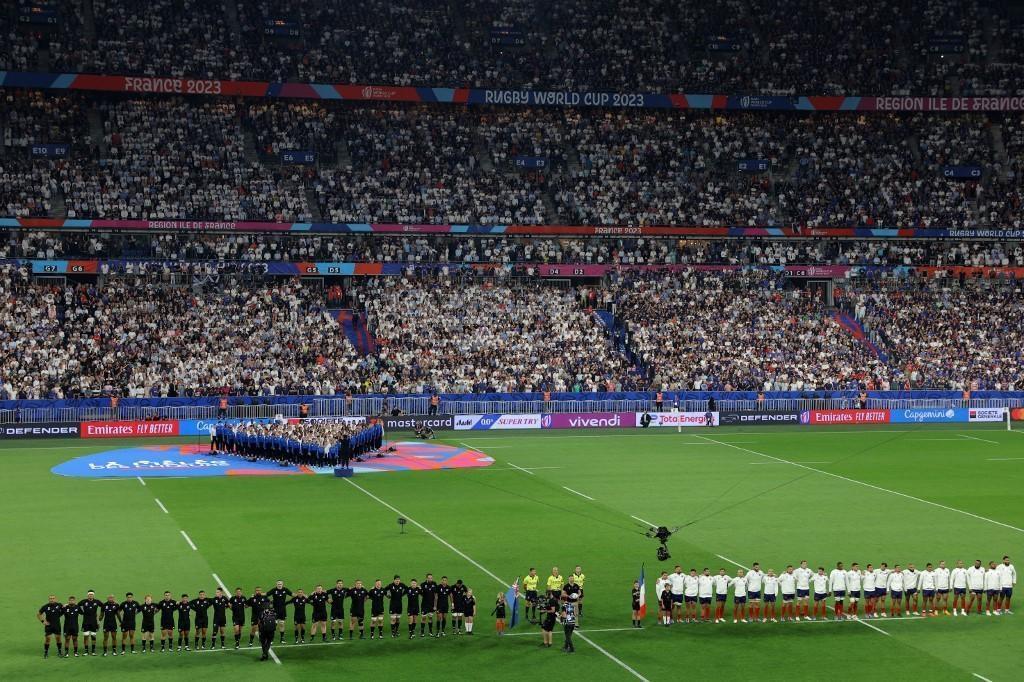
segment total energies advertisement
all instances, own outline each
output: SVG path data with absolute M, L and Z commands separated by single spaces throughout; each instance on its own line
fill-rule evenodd
M 708 412 L 648 412 L 647 414 L 652 418 L 649 427 L 705 427 L 709 425 L 707 419 Z M 711 412 L 711 426 L 720 426 L 720 412 Z M 641 425 L 641 419 L 645 413 L 639 411 L 635 416 L 637 425 Z

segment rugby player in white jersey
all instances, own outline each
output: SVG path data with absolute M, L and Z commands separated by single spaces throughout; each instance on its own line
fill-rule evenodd
M 843 618 L 845 601 L 847 588 L 846 583 L 847 573 L 843 566 L 843 562 L 837 562 L 836 567 L 830 572 L 828 581 L 829 591 L 833 594 L 834 600 L 834 616 L 837 621 Z
M 814 595 L 814 604 L 812 620 L 816 620 L 819 616 L 823 619 L 827 618 L 826 612 L 827 606 L 826 602 L 829 592 L 829 578 L 825 573 L 824 567 L 819 567 L 817 573 L 812 576 L 812 580 Z
M 699 578 L 695 568 L 691 568 L 690 573 L 684 577 L 683 581 L 684 587 L 685 613 L 685 621 L 688 623 L 696 622 L 697 618 L 697 604 L 699 589 Z
M 950 577 L 950 581 L 953 591 L 953 615 L 957 617 L 957 605 L 960 605 L 960 615 L 964 616 L 968 615 L 967 604 L 968 574 L 965 568 L 963 560 L 958 560 L 955 567 L 951 572 Z
M 734 601 L 733 623 L 741 622 L 747 623 L 746 615 L 747 583 L 744 570 L 739 569 L 736 577 L 731 580 L 731 585 L 734 591 L 733 597 Z
M 710 621 L 711 605 L 714 592 L 714 580 L 710 573 L 709 569 L 705 568 L 702 573 L 698 578 L 698 594 L 701 612 L 701 620 L 705 622 Z
M 978 616 L 983 612 L 982 605 L 984 600 L 985 578 L 985 569 L 982 564 L 981 560 L 975 560 L 974 565 L 967 569 L 968 587 L 970 594 L 970 598 L 967 609 L 968 614 L 970 614 L 976 601 L 978 605 L 977 610 Z
M 984 580 L 986 603 L 985 607 L 987 616 L 996 615 L 1000 615 L 999 608 L 999 599 L 1001 592 L 1001 583 L 999 574 L 996 570 L 996 562 L 990 561 L 988 570 L 985 571 Z
M 876 576 L 872 564 L 868 563 L 862 574 L 862 586 L 864 598 L 864 613 L 866 618 L 877 618 L 877 613 L 875 612 L 876 594 Z
M 731 584 L 731 579 L 727 576 L 725 568 L 720 568 L 718 575 L 713 577 L 713 581 L 715 589 L 715 601 L 716 605 L 715 612 L 715 624 L 725 622 L 724 616 L 728 595 L 728 591 Z
M 913 563 L 909 563 L 904 573 L 904 578 L 906 607 L 906 611 L 909 615 L 912 611 L 914 615 L 920 615 L 919 610 L 919 596 L 918 591 L 920 578 L 920 574 L 916 569 Z
M 934 607 L 936 592 L 936 586 L 933 563 L 928 562 L 926 566 L 925 570 L 920 573 L 920 587 L 923 599 L 923 611 L 925 616 L 937 616 Z
M 791 621 L 798 620 L 796 602 L 796 577 L 794 573 L 794 568 L 790 563 L 785 571 L 779 577 L 779 582 L 782 600 L 781 617 L 783 621 L 789 620 Z
M 754 562 L 753 566 L 746 576 L 747 582 L 747 595 L 749 606 L 751 621 L 755 622 L 760 619 L 761 603 L 761 593 L 764 574 L 761 570 L 758 562 Z
M 1013 588 L 1017 579 L 1015 568 L 1011 562 L 1009 556 L 1004 555 L 1001 562 L 996 569 L 1000 576 L 1001 596 L 1000 607 L 1004 613 L 1013 615 L 1010 609 Z
M 898 617 L 902 615 L 902 603 L 905 586 L 904 575 L 899 564 L 896 564 L 891 572 L 888 576 L 886 585 L 890 598 L 890 615 L 894 617 Z
M 847 574 L 847 587 L 849 603 L 849 607 L 847 611 L 847 619 L 858 619 L 858 604 L 861 597 L 863 574 L 858 563 L 854 562 Z
M 810 617 L 809 601 L 810 589 L 810 582 L 814 572 L 808 566 L 807 560 L 802 560 L 798 568 L 793 573 L 796 579 L 797 601 L 796 609 L 797 621 L 801 616 L 805 619 Z
M 775 575 L 774 570 L 769 568 L 764 578 L 763 590 L 764 612 L 760 622 L 765 622 L 770 618 L 772 623 L 778 622 L 776 615 L 776 604 L 779 587 L 779 577 Z
M 876 589 L 875 593 L 876 597 L 875 612 L 880 614 L 883 618 L 887 617 L 886 604 L 886 596 L 888 592 L 888 579 L 891 572 L 886 562 L 882 562 L 879 568 L 875 570 L 875 581 Z
M 941 608 L 944 615 L 949 615 L 950 570 L 946 566 L 946 561 L 940 561 L 939 566 L 935 569 L 936 597 L 936 610 Z

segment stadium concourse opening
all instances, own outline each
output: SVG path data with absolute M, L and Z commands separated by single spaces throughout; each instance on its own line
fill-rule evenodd
M 176 445 L 149 445 L 108 450 L 78 457 L 53 467 L 51 471 L 61 476 L 91 478 L 130 478 L 134 477 L 161 478 L 228 476 L 260 476 L 316 474 L 334 474 L 334 468 L 299 465 L 281 466 L 271 461 L 251 461 L 245 458 L 232 455 L 211 454 L 207 445 L 180 444 Z M 352 467 L 355 474 L 404 471 L 418 471 L 461 468 L 488 467 L 494 463 L 494 459 L 480 452 L 466 447 L 424 442 L 389 442 L 387 451 L 382 457 L 368 457 L 362 462 L 355 462 Z

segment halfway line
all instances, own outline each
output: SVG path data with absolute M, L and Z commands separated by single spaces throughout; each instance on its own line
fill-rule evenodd
M 566 490 L 589 500 L 593 501 L 595 498 L 565 486 L 561 486 Z
M 194 551 L 198 551 L 198 548 L 184 530 L 179 531 L 189 545 Z
M 910 499 L 947 510 L 962 514 L 1019 532 L 1024 534 L 1024 529 L 968 512 L 893 490 L 885 488 L 847 477 L 773 456 L 747 448 L 724 443 L 702 436 L 697 436 L 722 445 L 777 461 L 786 463 L 821 474 L 849 482 Z
M 398 515 L 403 517 L 463 558 L 481 571 L 495 580 L 504 587 L 510 587 L 507 583 L 495 574 L 433 532 L 428 529 L 420 523 L 383 500 L 353 481 L 349 478 L 344 478 L 343 480 Z M 580 638 L 598 651 L 643 682 L 650 682 L 645 677 L 609 652 L 595 643 L 589 638 L 580 633 Z

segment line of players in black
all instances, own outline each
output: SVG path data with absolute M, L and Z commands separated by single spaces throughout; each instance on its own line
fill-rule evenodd
M 140 603 L 130 591 L 120 603 L 110 594 L 105 601 L 97 600 L 93 590 L 80 602 L 72 595 L 64 605 L 53 594 L 38 611 L 38 618 L 44 626 L 44 657 L 48 656 L 52 637 L 55 641 L 58 657 L 79 656 L 79 635 L 83 638 L 82 655 L 97 655 L 97 643 L 102 632 L 102 655 L 118 656 L 118 632 L 120 632 L 120 654 L 136 653 L 136 631 L 140 632 L 141 653 L 155 652 L 155 636 L 160 631 L 160 651 L 190 651 L 189 638 L 192 634 L 192 649 L 201 650 L 216 647 L 218 636 L 221 649 L 225 648 L 229 612 L 234 636 L 234 648 L 240 648 L 246 621 L 246 610 L 251 612 L 248 644 L 251 648 L 258 635 L 260 613 L 269 606 L 274 610 L 281 644 L 285 643 L 288 605 L 293 609 L 294 644 L 305 644 L 307 631 L 312 642 L 318 633 L 324 641 L 344 640 L 346 615 L 345 604 L 349 602 L 348 639 L 365 639 L 366 607 L 370 609 L 370 639 L 384 639 L 384 619 L 389 618 L 392 638 L 398 638 L 402 614 L 407 616 L 408 638 L 414 638 L 419 624 L 419 636 L 446 637 L 450 617 L 452 633 L 472 635 L 477 603 L 471 589 L 458 579 L 452 585 L 444 575 L 438 583 L 429 572 L 422 583 L 413 578 L 406 585 L 397 574 L 386 586 L 379 578 L 367 589 L 359 579 L 349 588 L 339 579 L 334 587 L 326 590 L 319 584 L 308 595 L 301 588 L 293 591 L 279 581 L 266 593 L 258 586 L 248 598 L 239 587 L 231 596 L 218 587 L 211 599 L 204 590 L 193 600 L 186 594 L 175 600 L 169 590 L 158 603 L 148 594 Z

